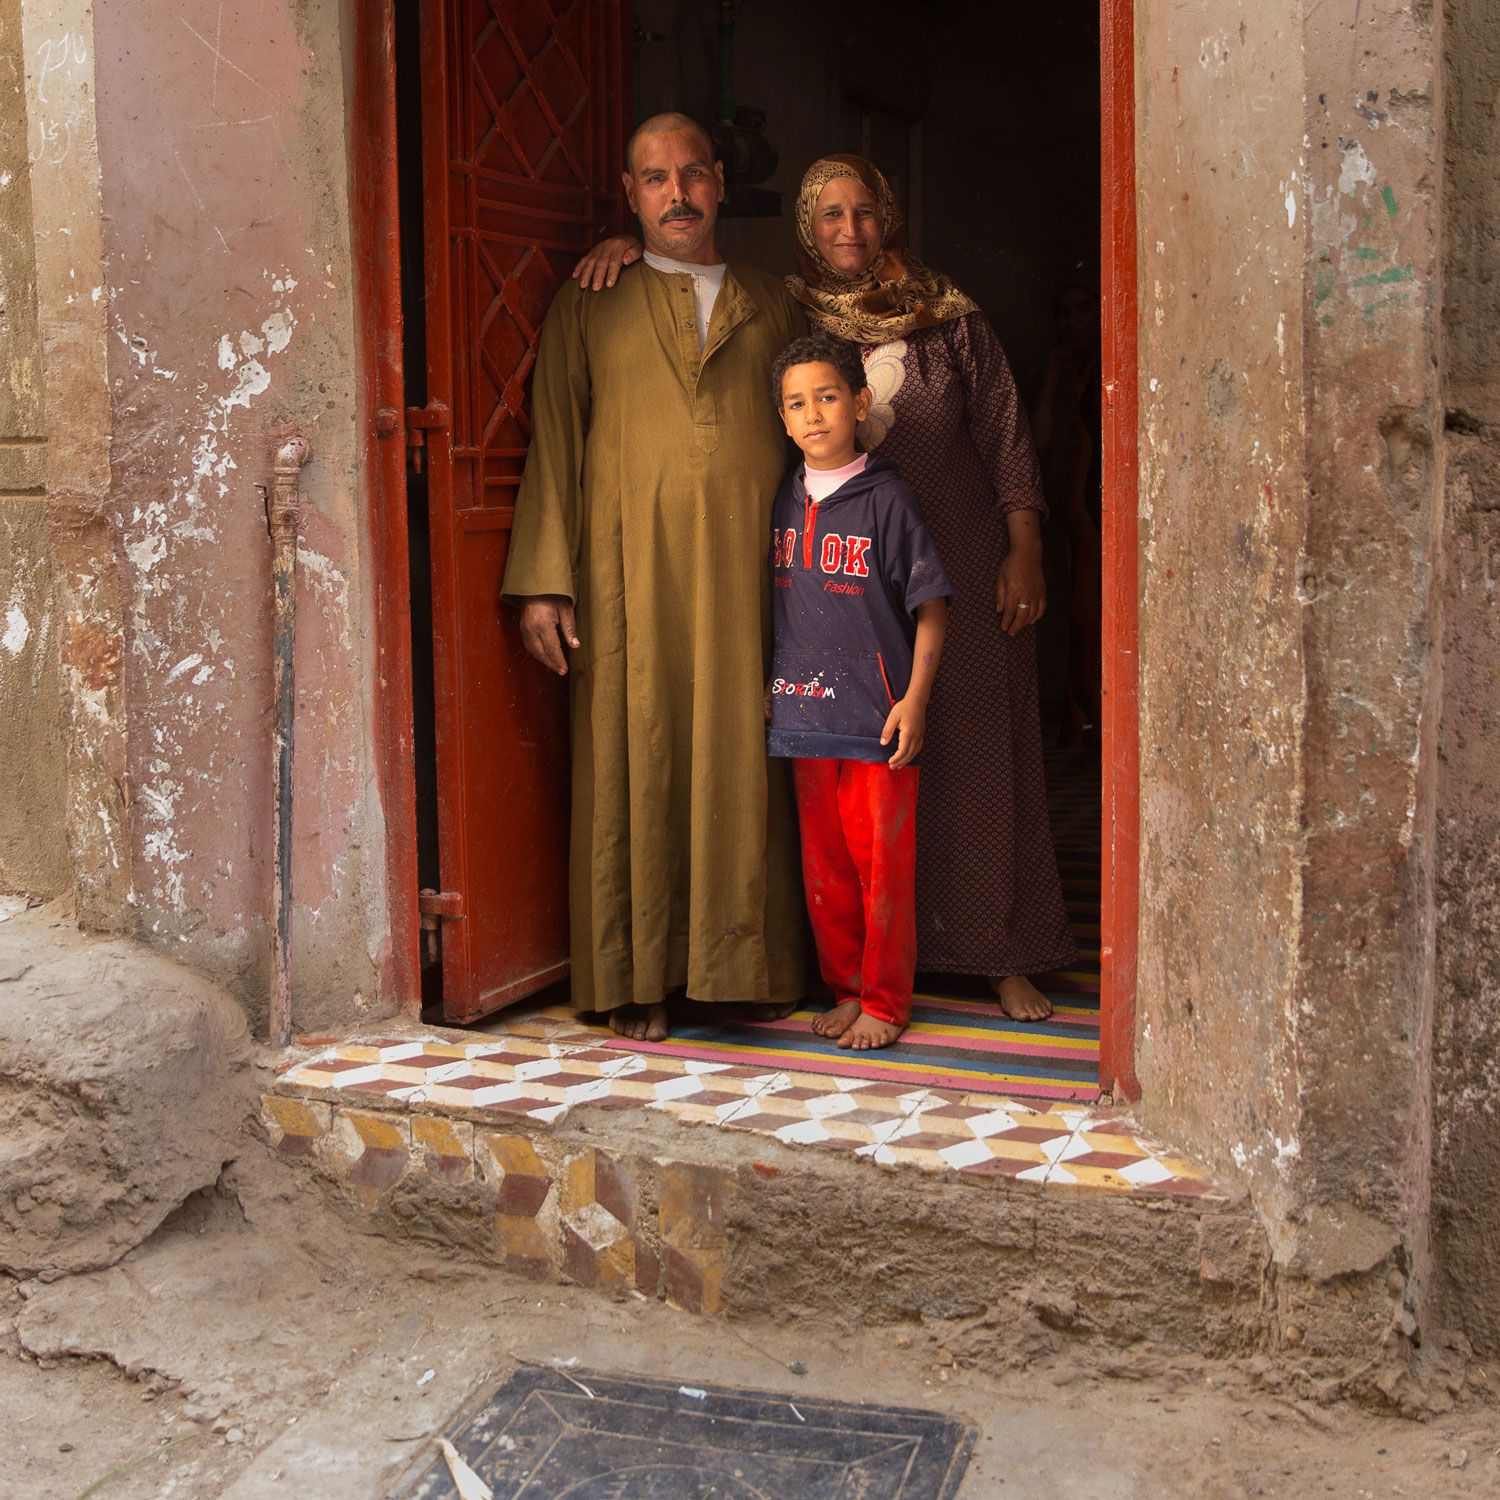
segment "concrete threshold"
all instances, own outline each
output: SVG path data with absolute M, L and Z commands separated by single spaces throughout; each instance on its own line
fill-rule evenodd
M 1039 1105 L 1000 1096 L 652 1055 L 606 1047 L 575 1023 L 538 1017 L 484 1033 L 404 1025 L 354 1037 L 301 1037 L 261 1099 L 268 1142 L 282 1159 L 311 1172 L 379 1234 L 450 1247 L 542 1280 L 561 1280 L 627 1297 L 661 1298 L 692 1313 L 740 1315 L 833 1311 L 875 1321 L 974 1317 L 994 1352 L 1095 1332 L 1117 1347 L 1158 1340 L 1205 1353 L 1228 1353 L 1258 1342 L 1266 1252 L 1260 1229 L 1193 1162 L 1141 1134 L 1125 1111 L 1062 1103 Z

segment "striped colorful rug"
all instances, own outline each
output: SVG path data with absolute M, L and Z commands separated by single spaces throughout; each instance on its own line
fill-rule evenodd
M 724 1022 L 706 1007 L 675 1021 L 670 1039 L 656 1044 L 606 1036 L 605 1044 L 643 1053 L 859 1078 L 910 1087 L 933 1087 L 1045 1100 L 1094 1099 L 1098 1095 L 1099 1031 L 1100 777 L 1098 751 L 1057 751 L 1048 754 L 1048 797 L 1064 893 L 1081 958 L 1075 967 L 1040 982 L 1055 1008 L 1047 1023 L 1020 1024 L 1006 1018 L 982 981 L 962 976 L 919 975 L 910 1026 L 899 1041 L 888 1049 L 855 1053 L 817 1036 L 809 1027 L 818 1010 L 802 1009 L 780 1022 Z

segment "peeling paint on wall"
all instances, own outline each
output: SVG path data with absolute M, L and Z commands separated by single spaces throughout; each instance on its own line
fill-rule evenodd
M 315 456 L 304 476 L 304 529 L 298 621 L 294 955 L 299 1019 L 351 1007 L 350 993 L 377 987 L 366 955 L 367 869 L 382 847 L 368 794 L 371 750 L 363 718 L 369 666 L 362 653 L 359 481 L 354 463 L 355 358 L 344 176 L 328 167 L 346 154 L 342 11 L 332 0 L 272 0 L 253 12 L 220 7 L 215 0 L 142 0 L 125 16 L 106 10 L 96 19 L 109 262 L 107 297 L 117 459 L 109 509 L 125 562 L 137 910 L 143 931 L 230 985 L 253 1011 L 263 1007 L 269 879 L 269 548 L 262 495 L 277 435 L 294 429 L 311 440 Z

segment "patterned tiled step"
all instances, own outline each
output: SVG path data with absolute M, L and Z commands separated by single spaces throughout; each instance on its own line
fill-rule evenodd
M 646 1057 L 596 1045 L 597 1038 L 568 1020 L 538 1016 L 496 1027 L 494 1035 L 413 1029 L 412 1034 L 365 1039 L 300 1038 L 310 1051 L 284 1070 L 276 1094 L 311 1096 L 351 1108 L 412 1111 L 415 1118 L 441 1114 L 472 1123 L 524 1122 L 533 1129 L 555 1127 L 578 1107 L 656 1111 L 680 1122 L 772 1137 L 784 1145 L 826 1149 L 868 1158 L 882 1166 L 1040 1184 L 1052 1188 L 1219 1201 L 1222 1196 L 1195 1163 L 1139 1134 L 1127 1118 L 1068 1102 L 1042 1109 L 998 1096 L 659 1056 Z

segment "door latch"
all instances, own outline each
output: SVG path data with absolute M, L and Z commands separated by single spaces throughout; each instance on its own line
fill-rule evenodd
M 423 473 L 427 431 L 447 430 L 449 423 L 449 410 L 440 403 L 431 403 L 424 408 L 408 407 L 405 411 L 406 440 L 409 462 L 416 473 Z

